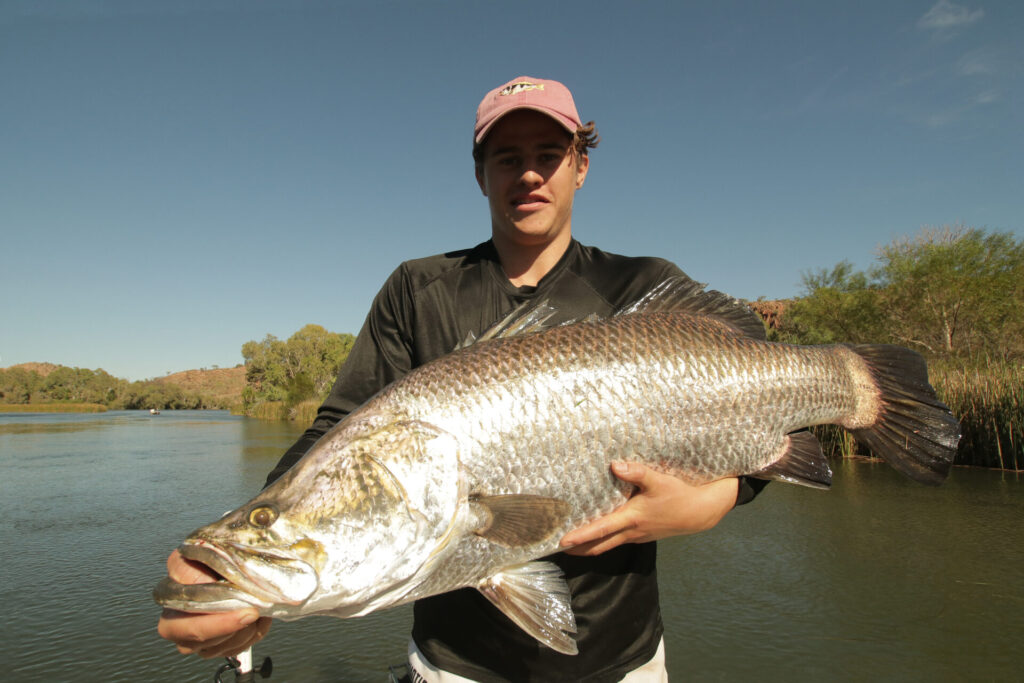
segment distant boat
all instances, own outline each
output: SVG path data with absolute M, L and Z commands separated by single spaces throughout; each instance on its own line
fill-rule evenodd
M 151 415 L 159 415 L 160 413 L 160 411 L 159 410 L 155 408 L 151 408 L 149 411 Z

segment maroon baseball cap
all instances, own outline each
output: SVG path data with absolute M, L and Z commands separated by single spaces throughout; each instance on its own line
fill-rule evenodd
M 558 81 L 521 76 L 490 91 L 482 100 L 477 111 L 474 138 L 476 143 L 480 143 L 492 127 L 503 116 L 516 109 L 531 109 L 547 115 L 554 119 L 571 133 L 575 132 L 581 123 L 572 95 L 568 88 Z

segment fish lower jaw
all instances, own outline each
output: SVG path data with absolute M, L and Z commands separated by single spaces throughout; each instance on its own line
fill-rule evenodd
M 235 556 L 240 549 L 232 548 L 232 552 L 216 543 L 205 540 L 192 542 L 188 541 L 179 546 L 179 552 L 184 558 L 207 567 L 218 579 L 212 583 L 193 584 L 197 587 L 208 586 L 208 592 L 218 591 L 222 595 L 230 594 L 235 598 L 252 606 L 265 607 L 276 605 L 295 607 L 302 605 L 315 591 L 318 584 L 316 572 L 306 563 L 292 558 L 271 556 L 291 564 L 292 579 L 302 576 L 302 580 L 293 586 L 276 584 L 258 571 L 248 570 L 245 556 L 240 560 Z M 200 588 L 199 594 L 204 595 Z
M 168 577 L 162 580 L 153 591 L 154 601 L 164 607 L 185 612 L 223 612 L 256 607 L 262 611 L 273 607 L 274 603 L 264 601 L 248 593 L 241 590 L 222 579 L 211 583 L 181 584 Z

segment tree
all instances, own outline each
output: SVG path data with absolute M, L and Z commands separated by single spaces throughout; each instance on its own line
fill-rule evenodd
M 246 386 L 243 392 L 243 403 L 247 409 L 266 401 L 281 401 L 291 406 L 311 398 L 325 398 L 342 364 L 350 351 L 355 339 L 353 335 L 333 333 L 318 325 L 309 323 L 284 342 L 269 334 L 260 342 L 250 341 L 243 345 L 242 352 L 246 367 Z
M 880 304 L 881 293 L 864 272 L 854 271 L 852 264 L 844 260 L 830 270 L 823 269 L 803 276 L 803 286 L 807 294 L 788 306 L 780 323 L 779 340 L 815 344 L 885 342 L 889 338 Z
M 14 404 L 27 404 L 34 398 L 42 379 L 36 371 L 30 371 L 20 367 L 12 367 L 5 370 L 0 370 L 0 402 Z
M 1024 347 L 1021 339 L 1024 332 L 1024 243 L 1018 242 L 1008 233 L 986 233 L 982 230 L 948 226 L 940 229 L 924 229 L 914 238 L 895 241 L 879 250 L 881 264 L 874 270 L 875 277 L 884 291 L 883 304 L 892 336 L 899 342 L 934 355 L 963 358 L 994 357 L 1005 360 L 1011 357 L 1021 357 Z
M 1007 233 L 992 233 L 958 226 L 923 230 L 917 237 L 899 240 L 878 249 L 879 264 L 866 273 L 855 271 L 849 262 L 843 261 L 831 269 L 804 276 L 806 295 L 789 306 L 783 316 L 777 338 L 801 343 L 870 342 L 891 342 L 911 347 L 929 356 L 967 360 L 1007 360 L 1024 358 L 1024 245 Z
M 247 407 L 263 401 L 281 401 L 285 399 L 289 377 L 284 359 L 286 345 L 273 335 L 268 334 L 261 342 L 249 341 L 242 345 L 242 354 L 246 368 L 246 386 L 243 392 L 243 402 Z

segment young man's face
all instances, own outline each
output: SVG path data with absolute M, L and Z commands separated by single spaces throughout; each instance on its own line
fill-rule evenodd
M 548 116 L 531 110 L 520 110 L 509 113 L 494 126 L 485 139 L 482 163 L 475 172 L 483 194 L 488 197 L 492 221 L 492 235 L 496 241 L 523 246 L 539 246 L 570 235 L 571 217 L 574 193 L 583 183 L 587 173 L 589 158 L 584 155 L 578 158 L 571 150 L 571 137 L 565 129 Z

